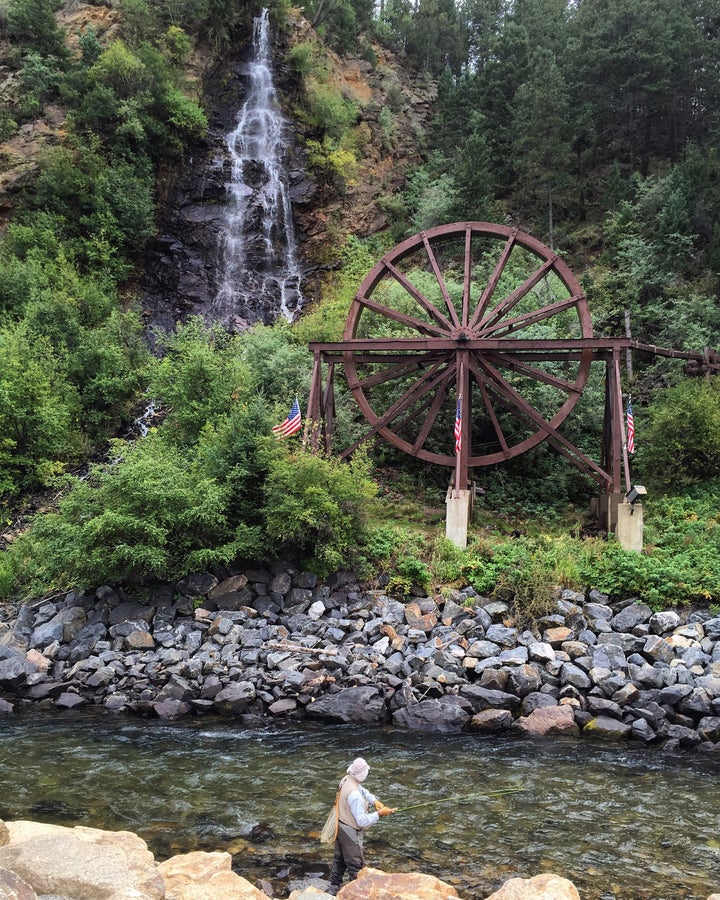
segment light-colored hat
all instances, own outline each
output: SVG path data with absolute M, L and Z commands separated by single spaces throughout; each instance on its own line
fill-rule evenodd
M 363 758 L 356 758 L 347 769 L 348 774 L 359 782 L 364 781 L 367 777 L 369 770 L 369 766 Z

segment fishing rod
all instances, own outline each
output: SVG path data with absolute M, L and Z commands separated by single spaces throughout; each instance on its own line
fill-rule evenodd
M 449 802 L 464 802 L 475 799 L 497 795 L 508 794 L 524 791 L 525 787 L 518 787 L 492 791 L 470 795 L 463 795 L 439 798 L 404 807 L 398 808 L 394 812 L 404 812 L 428 805 Z

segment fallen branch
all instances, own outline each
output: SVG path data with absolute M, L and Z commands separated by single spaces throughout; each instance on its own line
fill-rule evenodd
M 291 652 L 300 652 L 312 654 L 327 655 L 334 656 L 338 654 L 337 648 L 323 648 L 307 647 L 303 645 L 284 641 L 281 642 L 269 642 L 265 645 L 271 649 L 287 650 Z

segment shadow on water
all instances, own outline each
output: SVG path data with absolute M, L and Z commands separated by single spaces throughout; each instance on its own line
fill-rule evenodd
M 196 849 L 231 851 L 235 870 L 252 881 L 264 877 L 281 897 L 288 878 L 325 876 L 332 852 L 316 840 L 345 768 L 354 756 L 364 755 L 372 766 L 367 786 L 392 806 L 428 805 L 398 813 L 371 829 L 366 836 L 366 862 L 387 871 L 425 871 L 455 885 L 464 900 L 486 897 L 509 877 L 553 872 L 573 880 L 584 900 L 704 900 L 720 887 L 720 759 L 697 754 L 667 755 L 660 751 L 563 739 L 544 741 L 464 735 L 428 735 L 396 730 L 271 724 L 259 728 L 211 718 L 174 722 L 117 717 L 93 712 L 39 713 L 34 711 L 0 719 L 0 817 L 136 831 L 159 859 Z M 471 799 L 479 793 L 522 787 L 522 791 Z

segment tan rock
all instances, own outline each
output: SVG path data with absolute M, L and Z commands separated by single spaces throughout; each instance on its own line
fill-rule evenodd
M 151 649 L 155 647 L 155 641 L 150 633 L 142 630 L 138 630 L 130 633 L 126 638 L 126 644 L 129 649 Z
M 363 868 L 356 879 L 344 885 L 337 895 L 342 900 L 444 900 L 458 897 L 456 890 L 450 885 L 432 876 L 416 872 L 401 874 L 388 874 L 372 868 Z
M 244 574 L 240 574 L 225 579 L 210 590 L 207 595 L 210 600 L 215 599 L 229 593 L 237 592 L 243 589 L 248 584 L 248 577 Z
M 543 639 L 545 642 L 550 644 L 553 649 L 559 649 L 565 641 L 566 641 L 574 634 L 570 628 L 563 626 L 559 626 L 557 627 L 549 628 L 544 632 Z
M 437 623 L 437 616 L 433 613 L 422 613 L 418 603 L 411 602 L 405 605 L 405 619 L 410 628 L 418 629 L 427 632 L 431 632 Z
M 9 831 L 4 821 L 0 820 L 0 847 L 4 846 L 10 841 Z
M 36 667 L 39 672 L 46 673 L 50 666 L 50 660 L 39 651 L 33 648 L 27 651 L 26 656 L 27 660 Z
M 529 879 L 513 878 L 508 881 L 496 892 L 489 896 L 486 900 L 580 900 L 580 896 L 574 885 L 566 879 L 552 874 L 542 874 Z
M 543 707 L 536 709 L 528 716 L 517 719 L 514 724 L 515 728 L 532 735 L 546 735 L 562 733 L 577 733 L 579 729 L 575 721 L 572 707 L 568 705 L 559 705 L 557 706 Z
M 232 858 L 228 852 L 212 852 L 194 851 L 189 853 L 173 857 L 159 864 L 157 868 L 165 883 L 166 900 L 267 900 L 267 895 L 253 886 L 249 881 L 233 872 L 231 868 Z
M 37 900 L 37 895 L 30 885 L 9 869 L 0 868 L 0 900 Z
M 39 894 L 54 894 L 83 900 L 164 900 L 165 889 L 162 877 L 158 871 L 152 854 L 143 840 L 129 832 L 110 832 L 78 825 L 73 828 L 22 821 L 6 822 L 10 841 L 0 848 L 0 868 L 8 868 L 17 874 Z

